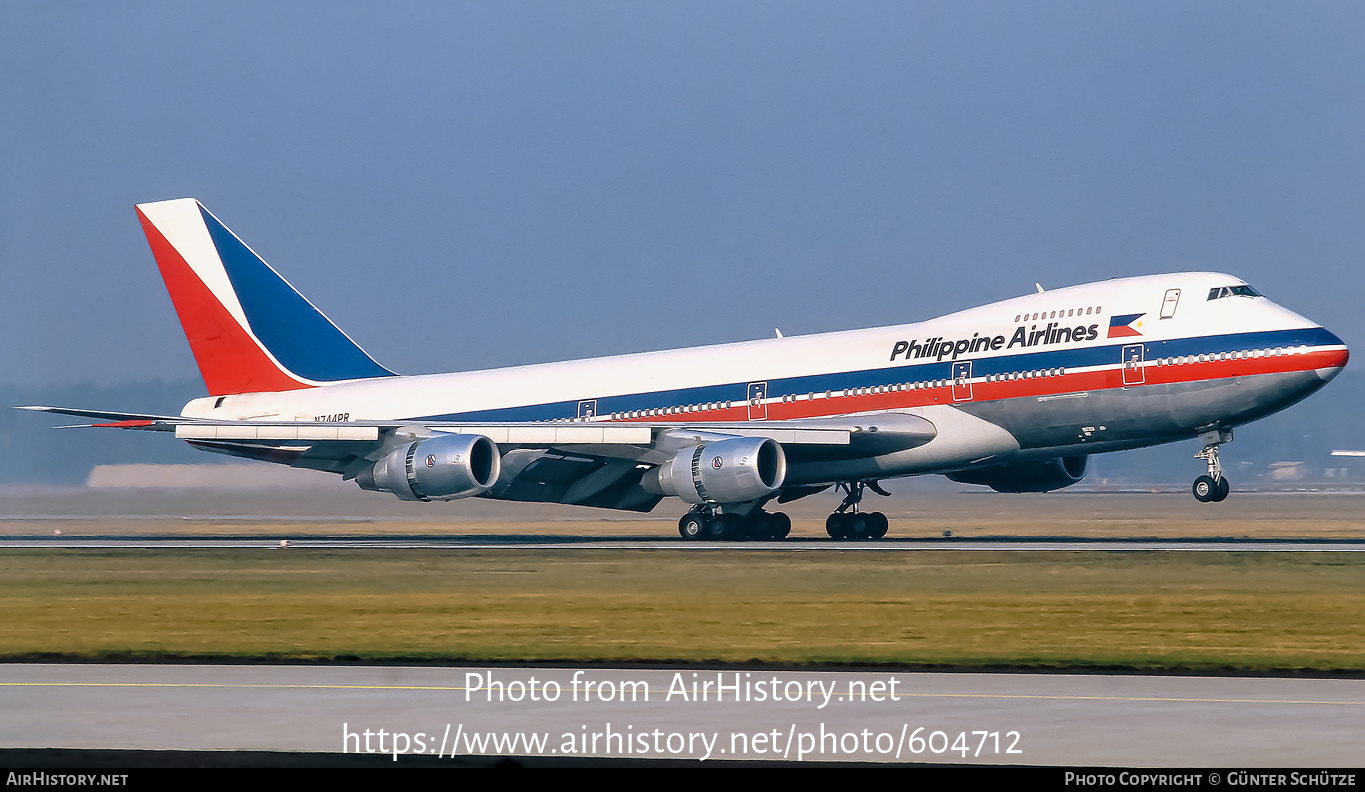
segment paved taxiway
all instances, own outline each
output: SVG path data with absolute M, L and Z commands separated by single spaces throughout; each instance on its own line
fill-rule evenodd
M 695 758 L 726 759 L 851 760 L 1103 766 L 1352 766 L 1359 763 L 1359 736 L 1365 732 L 1365 680 L 1147 676 L 783 671 L 747 668 L 662 670 L 633 668 L 444 668 L 422 667 L 45 665 L 0 665 L 0 745 L 100 749 L 329 752 L 363 751 L 366 729 L 374 752 L 380 752 L 379 729 L 385 731 L 385 752 L 401 746 L 435 755 L 490 753 Z M 515 750 L 476 749 L 488 735 L 522 735 Z M 694 686 L 713 683 L 707 701 L 693 699 Z M 557 702 L 529 700 L 533 684 L 539 699 L 559 690 Z M 502 688 L 466 690 L 478 681 L 502 683 Z M 526 750 L 528 736 L 544 747 Z M 718 703 L 715 682 L 726 685 Z

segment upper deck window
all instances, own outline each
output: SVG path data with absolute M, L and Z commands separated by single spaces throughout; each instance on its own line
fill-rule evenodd
M 1209 293 L 1208 300 L 1212 300 L 1232 296 L 1258 297 L 1263 296 L 1246 284 L 1234 286 L 1216 287 L 1211 289 Z

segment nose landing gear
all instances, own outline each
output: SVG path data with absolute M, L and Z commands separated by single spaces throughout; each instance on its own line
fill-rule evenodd
M 1199 502 L 1220 502 L 1226 499 L 1230 492 L 1230 484 L 1222 474 L 1221 464 L 1219 460 L 1219 446 L 1233 440 L 1232 429 L 1219 429 L 1200 436 L 1207 442 L 1203 449 L 1196 457 L 1207 462 L 1208 474 L 1197 477 L 1192 486 L 1193 495 Z

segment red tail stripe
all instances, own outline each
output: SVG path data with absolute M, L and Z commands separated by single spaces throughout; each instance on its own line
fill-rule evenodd
M 139 209 L 138 215 L 210 395 L 216 396 L 250 392 L 295 390 L 310 387 L 284 373 L 237 322 L 169 242 Z

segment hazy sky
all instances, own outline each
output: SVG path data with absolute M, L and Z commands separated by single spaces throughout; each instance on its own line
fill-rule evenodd
M 196 370 L 132 208 L 138 202 L 196 196 L 384 365 L 407 374 L 731 341 L 911 321 L 1030 291 L 1125 275 L 1194 269 L 1226 270 L 1365 349 L 1365 91 L 1365 5 L 1358 2 L 841 2 L 113 3 L 4 0 L 0 19 L 0 384 L 20 386 L 196 377 Z

